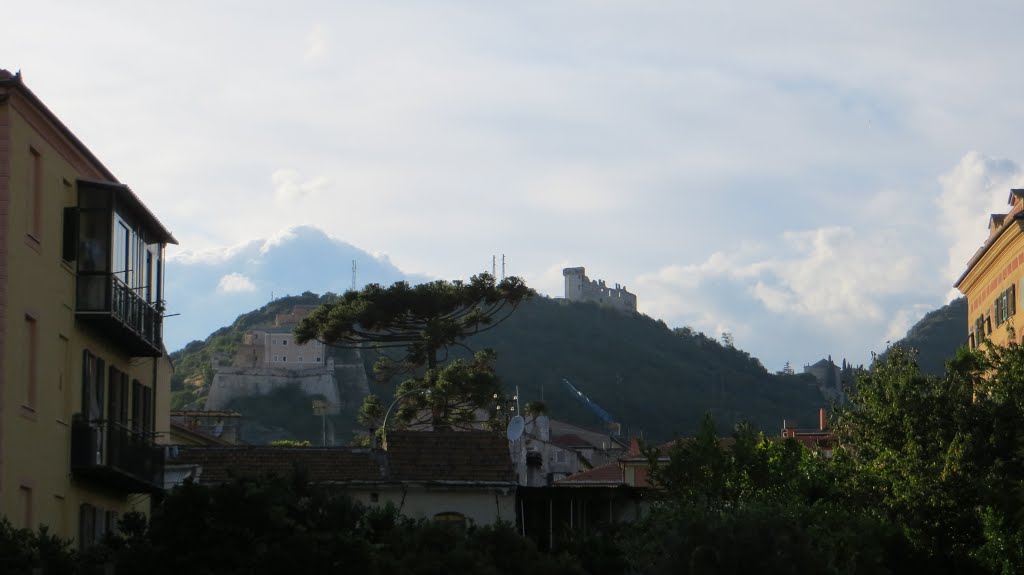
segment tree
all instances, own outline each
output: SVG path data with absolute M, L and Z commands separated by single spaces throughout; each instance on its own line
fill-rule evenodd
M 979 350 L 962 349 L 947 365 L 944 376 L 926 375 L 919 369 L 914 351 L 895 347 L 859 377 L 849 407 L 839 410 L 835 429 L 854 466 L 859 487 L 852 488 L 863 496 L 865 504 L 883 511 L 905 531 L 912 545 L 932 558 L 931 572 L 1021 572 L 1024 568 L 1024 523 L 1020 514 L 1024 501 L 1020 487 L 1024 480 L 1024 348 L 1014 342 L 1005 347 L 984 344 Z
M 412 375 L 396 388 L 395 399 L 407 398 L 388 422 L 398 428 L 418 422 L 421 413 L 428 409 L 430 422 L 435 427 L 448 427 L 470 421 L 476 408 L 483 407 L 500 390 L 492 365 L 494 353 L 487 351 L 448 363 L 450 348 L 456 346 L 468 349 L 460 340 L 493 328 L 509 317 L 519 304 L 536 293 L 517 277 L 507 277 L 498 282 L 492 275 L 484 273 L 472 277 L 468 282 L 439 280 L 412 286 L 405 282 L 398 282 L 387 288 L 372 283 L 359 291 L 350 291 L 335 300 L 325 303 L 300 322 L 295 331 L 298 344 L 314 339 L 334 347 L 372 347 L 385 350 L 399 350 L 397 359 L 384 355 L 373 368 L 379 380 L 386 381 L 399 374 Z M 366 421 L 379 416 L 383 403 L 376 399 L 376 405 L 365 406 L 361 413 Z
M 733 348 L 735 347 L 734 342 L 734 336 L 729 332 L 722 332 L 721 336 L 722 338 L 722 344 L 724 347 Z

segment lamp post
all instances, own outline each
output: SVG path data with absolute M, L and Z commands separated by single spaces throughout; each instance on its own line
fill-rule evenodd
M 383 447 L 386 443 L 387 423 L 390 412 L 399 401 L 410 395 L 418 393 L 430 396 L 430 389 L 414 389 L 406 392 L 396 397 L 387 410 L 385 416 L 381 429 L 382 439 L 381 437 Z

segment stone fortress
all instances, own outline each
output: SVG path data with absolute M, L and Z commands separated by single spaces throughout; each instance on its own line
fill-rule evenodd
M 586 276 L 584 267 L 563 268 L 563 274 L 565 281 L 565 300 L 570 301 L 592 302 L 618 309 L 622 311 L 633 312 L 637 310 L 637 296 L 627 291 L 626 287 L 615 284 L 615 288 L 608 288 L 604 280 L 591 280 Z
M 277 315 L 272 326 L 256 328 L 246 333 L 234 356 L 229 362 L 215 361 L 213 381 L 205 407 L 208 411 L 225 409 L 235 398 L 268 395 L 274 390 L 297 384 L 307 396 L 322 395 L 328 403 L 328 414 L 337 414 L 342 403 L 338 383 L 339 376 L 351 385 L 368 390 L 368 382 L 360 350 L 346 350 L 344 363 L 336 365 L 335 359 L 327 356 L 327 350 L 322 342 L 312 341 L 300 345 L 296 343 L 293 333 L 294 326 L 317 306 L 295 306 L 290 313 Z

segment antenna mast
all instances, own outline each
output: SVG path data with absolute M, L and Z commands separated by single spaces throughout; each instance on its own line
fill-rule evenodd
M 351 280 L 351 291 L 355 291 L 357 286 L 357 262 L 354 258 L 352 261 L 351 268 L 352 275 Z
M 502 266 L 501 279 L 504 280 L 506 276 L 506 265 L 505 260 L 506 262 L 505 254 L 503 254 L 502 257 Z

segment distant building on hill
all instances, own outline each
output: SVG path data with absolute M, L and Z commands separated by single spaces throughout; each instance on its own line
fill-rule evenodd
M 1013 326 L 1013 317 L 1016 313 L 1019 285 L 1024 279 L 1024 189 L 1011 189 L 1008 198 L 1009 211 L 1005 214 L 991 214 L 988 223 L 988 238 L 967 264 L 967 269 L 953 285 L 967 297 L 968 309 L 968 325 L 967 344 L 974 349 L 986 338 L 998 345 L 1005 345 L 1013 341 L 1021 342 L 1022 329 Z
M 324 366 L 326 362 L 324 343 L 314 340 L 298 345 L 293 334 L 294 326 L 318 306 L 296 305 L 289 313 L 276 315 L 273 327 L 258 328 L 251 330 L 244 335 L 233 362 L 234 367 L 268 367 L 291 369 L 305 369 Z
M 615 284 L 614 288 L 607 287 L 604 280 L 591 280 L 586 276 L 584 267 L 563 268 L 563 275 L 565 279 L 565 299 L 569 301 L 577 301 L 592 302 L 626 311 L 637 311 L 637 296 L 627 291 L 626 287 Z

